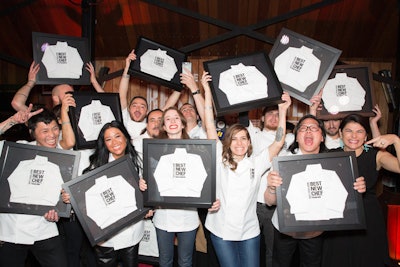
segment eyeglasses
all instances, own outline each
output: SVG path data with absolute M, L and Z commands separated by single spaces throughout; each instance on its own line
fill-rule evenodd
M 299 132 L 305 132 L 309 130 L 312 132 L 316 132 L 320 130 L 320 127 L 318 125 L 312 124 L 310 125 L 300 125 L 300 127 L 298 129 Z

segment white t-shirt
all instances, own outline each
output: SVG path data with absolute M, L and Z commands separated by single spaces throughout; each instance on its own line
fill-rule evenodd
M 352 77 L 348 77 L 346 73 L 336 73 L 335 78 L 329 79 L 326 83 L 323 90 L 322 99 L 324 103 L 324 107 L 331 113 L 335 114 L 339 112 L 352 111 L 357 111 L 361 110 L 365 102 L 365 97 L 366 93 L 365 91 L 357 79 Z
M 261 176 L 271 165 L 270 162 L 268 149 L 264 149 L 260 154 L 245 158 L 239 162 L 236 170 L 232 171 L 229 167 L 225 167 L 222 161 L 222 146 L 221 142 L 217 142 L 217 165 L 216 188 L 216 198 L 220 200 L 220 209 L 216 212 L 209 212 L 207 216 L 205 226 L 209 230 L 215 235 L 225 240 L 236 241 L 246 240 L 257 236 L 260 232 L 259 223 L 256 211 L 257 194 L 259 187 Z
M 246 66 L 241 63 L 237 65 L 232 65 L 230 69 L 225 71 L 220 74 L 219 81 L 219 87 L 227 96 L 230 105 L 260 99 L 268 97 L 268 91 L 267 78 L 254 66 Z
M 186 148 L 175 148 L 175 153 L 161 156 L 154 173 L 154 177 L 158 187 L 161 196 L 193 197 L 200 197 L 203 185 L 207 177 L 207 173 L 205 169 L 204 165 L 200 156 L 196 154 L 187 153 Z
M 300 47 L 302 48 L 289 47 L 275 59 L 274 68 L 278 78 L 280 82 L 288 85 L 301 92 L 304 92 L 308 86 L 317 81 L 319 73 L 321 61 L 312 53 L 313 51 L 312 49 L 305 46 Z
M 328 149 L 332 149 L 339 148 L 341 145 L 341 138 L 337 137 L 339 138 L 333 139 L 331 136 L 327 135 L 326 136 L 325 141 L 325 145 Z
M 140 70 L 145 73 L 147 73 L 162 79 L 170 81 L 175 75 L 178 70 L 175 61 L 172 57 L 167 54 L 167 51 L 161 50 L 160 48 L 156 50 L 148 49 L 140 58 Z
M 307 165 L 307 166 L 305 171 L 293 175 L 287 192 L 286 197 L 290 205 L 290 213 L 295 215 L 296 220 L 308 221 L 317 220 L 326 220 L 339 218 L 343 218 L 343 213 L 348 193 L 335 171 L 322 169 L 320 164 Z
M 56 45 L 51 45 L 47 47 L 42 58 L 42 62 L 46 68 L 47 72 L 47 76 L 50 78 L 62 78 L 79 79 L 82 74 L 83 63 L 84 63 L 77 49 L 73 47 L 69 46 L 67 42 L 62 42 L 58 41 Z
M 85 192 L 85 197 L 87 216 L 94 220 L 101 229 L 105 228 L 134 211 L 137 210 L 135 194 L 135 190 L 122 176 L 118 175 L 118 176 L 108 178 L 105 176 L 100 177 L 95 180 L 95 184 Z
M 8 182 L 10 187 L 10 202 L 37 205 L 42 205 L 55 206 L 60 198 L 61 186 L 64 182 L 60 172 L 59 166 L 51 162 L 49 162 L 47 157 L 37 155 L 34 160 L 29 160 L 21 161 L 16 168 L 8 178 Z
M 90 141 L 97 140 L 99 134 L 104 124 L 115 120 L 114 115 L 110 107 L 102 104 L 100 100 L 92 100 L 90 104 L 85 106 L 81 108 L 80 116 L 78 126 L 81 130 L 86 141 Z
M 140 136 L 141 131 L 146 128 L 146 124 L 147 125 L 145 121 L 139 122 L 133 121 L 130 116 L 129 112 L 127 108 L 126 108 L 122 110 L 123 122 L 125 127 L 130 135 L 131 139 L 131 141 L 135 139 Z

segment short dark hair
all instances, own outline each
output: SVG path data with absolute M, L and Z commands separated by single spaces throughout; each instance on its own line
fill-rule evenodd
M 128 110 L 130 106 L 135 99 L 140 99 L 144 100 L 146 104 L 146 108 L 148 109 L 148 105 L 147 100 L 145 97 L 141 96 L 134 96 L 131 100 L 128 107 Z
M 48 124 L 52 122 L 53 121 L 57 122 L 57 118 L 55 114 L 51 111 L 45 108 L 44 108 L 42 112 L 36 115 L 31 117 L 28 121 L 28 129 L 32 132 L 34 132 L 36 128 L 38 123 L 41 122 Z
M 339 127 L 340 130 L 344 130 L 343 129 L 347 124 L 352 122 L 360 124 L 365 130 L 368 135 L 370 132 L 370 127 L 368 121 L 368 119 L 357 114 L 349 114 L 343 118 Z
M 318 125 L 318 126 L 321 130 L 323 138 L 324 141 L 326 137 L 326 132 L 324 126 L 323 121 L 314 116 L 310 114 L 308 114 L 304 116 L 299 120 L 294 129 L 295 140 L 293 142 L 289 147 L 288 150 L 294 155 L 299 147 L 299 145 L 297 141 L 297 136 L 299 129 L 302 125 L 301 125 L 304 120 L 308 119 L 312 119 L 316 121 Z M 323 140 L 320 144 L 320 146 L 319 153 L 324 152 L 325 152 L 328 150 L 325 145 L 325 143 Z

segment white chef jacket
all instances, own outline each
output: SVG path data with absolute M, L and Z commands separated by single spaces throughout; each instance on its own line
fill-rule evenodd
M 250 101 L 269 97 L 268 96 L 268 91 L 267 78 L 254 66 L 246 66 L 241 63 L 237 65 L 232 65 L 231 68 L 221 73 L 219 79 L 219 87 L 226 95 L 230 105 Z
M 102 104 L 100 100 L 92 100 L 90 104 L 85 106 L 81 108 L 80 116 L 78 126 L 82 132 L 84 137 L 86 141 L 90 141 L 97 140 L 99 134 L 104 124 L 108 123 L 116 119 L 110 107 Z
M 162 79 L 170 81 L 175 75 L 178 70 L 175 61 L 172 57 L 167 54 L 167 51 L 161 50 L 160 48 L 156 50 L 148 49 L 140 58 L 140 70 L 145 73 L 147 73 Z
M 313 164 L 307 166 L 305 171 L 293 175 L 287 192 L 286 197 L 290 205 L 290 212 L 295 215 L 296 220 L 304 220 L 308 221 L 315 220 L 326 220 L 339 218 L 343 218 L 343 213 L 348 193 L 335 171 L 322 169 L 321 164 Z
M 341 138 L 340 137 L 335 139 L 334 139 L 328 135 L 326 135 L 325 141 L 325 145 L 328 149 L 332 149 L 339 148 L 341 146 L 342 142 Z
M 215 235 L 225 240 L 236 241 L 246 240 L 255 237 L 260 234 L 259 222 L 257 217 L 256 210 L 257 194 L 262 173 L 264 172 L 271 166 L 268 149 L 264 149 L 260 154 L 245 158 L 238 163 L 237 169 L 233 171 L 222 163 L 222 146 L 221 142 L 217 142 L 217 176 L 216 193 L 217 197 L 220 201 L 220 209 L 216 212 L 209 212 L 207 216 L 205 226 L 209 230 Z
M 122 176 L 118 175 L 118 176 L 108 178 L 105 176 L 100 177 L 95 180 L 95 184 L 85 192 L 85 197 L 87 216 L 94 220 L 101 229 L 105 228 L 134 211 L 137 210 L 135 195 L 135 190 Z
M 82 74 L 83 61 L 77 49 L 73 47 L 69 46 L 67 42 L 62 42 L 58 41 L 56 45 L 51 45 L 47 47 L 42 58 L 42 62 L 46 68 L 47 72 L 47 76 L 50 78 L 62 78 L 79 79 Z
M 105 247 L 113 247 L 115 251 L 116 250 L 117 250 L 133 246 L 139 243 L 143 236 L 144 232 L 144 224 L 143 220 L 141 220 L 131 225 L 126 227 L 113 236 L 107 240 L 97 245 L 99 245 Z M 109 156 L 109 162 L 112 162 L 114 159 L 111 153 Z
M 47 157 L 37 155 L 34 160 L 25 160 L 20 162 L 17 167 L 8 178 L 8 182 L 10 187 L 10 202 L 37 205 L 42 205 L 55 206 L 60 199 L 61 186 L 64 182 L 60 172 L 59 166 L 51 162 L 49 162 Z
M 154 173 L 154 177 L 158 187 L 161 196 L 193 197 L 200 197 L 203 185 L 207 177 L 207 173 L 205 169 L 204 165 L 200 156 L 196 154 L 187 153 L 186 148 L 175 148 L 175 153 L 161 156 Z
M 267 149 L 275 140 L 276 135 L 276 131 L 268 131 L 264 129 L 251 137 L 253 150 L 253 153 L 257 154 L 261 152 L 263 149 Z M 267 177 L 268 171 L 262 177 L 257 195 L 257 202 L 266 204 L 265 203 L 264 193 L 267 188 Z M 294 134 L 289 133 L 285 135 L 285 142 L 282 148 L 281 153 L 286 153 L 287 148 L 293 143 L 294 139 Z
M 58 235 L 58 229 L 56 223 L 47 221 L 43 216 L 35 215 L 16 214 L 8 213 L 0 213 L 0 240 L 3 241 L 17 244 L 21 244 L 30 245 L 37 241 L 44 240 Z M 23 141 L 17 141 L 21 143 L 36 145 L 36 141 L 31 142 Z M 2 147 L 5 141 L 0 141 L 1 147 Z M 58 148 L 61 148 L 58 143 Z
M 191 139 L 207 139 L 207 135 L 205 131 L 201 126 L 197 125 L 193 128 L 192 128 L 188 134 Z
M 317 81 L 319 73 L 321 61 L 312 53 L 313 51 L 312 49 L 305 46 L 300 47 L 302 48 L 289 47 L 275 59 L 274 66 L 275 71 L 280 82 L 288 85 L 301 92 L 304 92 L 308 86 Z
M 346 73 L 336 73 L 335 77 L 327 81 L 324 87 L 322 98 L 325 107 L 329 112 L 334 114 L 339 112 L 352 111 L 360 111 L 365 103 L 365 97 L 366 93 L 365 91 L 357 79 L 352 77 L 348 77 Z

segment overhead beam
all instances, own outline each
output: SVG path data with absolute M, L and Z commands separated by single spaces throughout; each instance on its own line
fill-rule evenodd
M 221 34 L 203 41 L 186 46 L 180 49 L 182 52 L 189 53 L 205 47 L 219 43 L 226 40 L 234 38 L 241 35 L 247 36 L 251 38 L 265 42 L 272 45 L 276 39 L 254 31 L 271 25 L 312 11 L 340 1 L 342 0 L 323 0 L 320 2 L 306 6 L 266 20 L 244 27 L 216 19 L 178 6 L 169 4 L 159 0 L 140 0 L 142 1 L 155 6 L 166 9 L 173 12 L 220 27 L 229 30 L 229 32 Z

